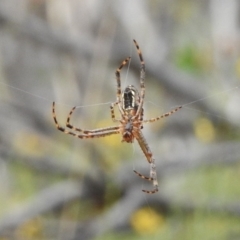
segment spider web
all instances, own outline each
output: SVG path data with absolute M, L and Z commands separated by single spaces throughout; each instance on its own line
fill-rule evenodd
M 89 65 L 89 60 L 83 61 L 79 65 L 67 57 L 61 62 L 57 56 L 52 56 L 58 63 L 46 64 L 44 60 L 39 59 L 34 63 L 38 66 L 40 60 L 43 69 L 35 68 L 29 63 L 16 62 L 17 73 L 13 75 L 7 71 L 5 81 L 1 79 L 1 142 L 3 158 L 1 172 L 1 184 L 3 204 L 9 209 L 8 203 L 14 196 L 15 191 L 25 197 L 28 192 L 14 188 L 10 191 L 11 187 L 8 179 L 15 183 L 23 181 L 28 188 L 34 188 L 36 198 L 42 200 L 40 206 L 33 212 L 13 210 L 11 214 L 4 218 L 4 223 L 13 226 L 17 226 L 23 221 L 31 219 L 52 209 L 52 206 L 62 205 L 72 199 L 83 198 L 90 194 L 90 199 L 101 197 L 94 206 L 101 204 L 105 190 L 108 200 L 116 188 L 129 193 L 127 200 L 140 199 L 137 206 L 147 203 L 150 213 L 159 196 L 145 196 L 140 190 L 152 188 L 151 183 L 141 180 L 132 172 L 133 168 L 147 176 L 149 171 L 149 165 L 137 144 L 133 146 L 121 142 L 121 136 L 82 141 L 61 133 L 55 128 L 51 113 L 52 102 L 56 100 L 56 107 L 59 123 L 64 126 L 68 114 L 73 106 L 78 106 L 72 120 L 77 127 L 83 127 L 89 129 L 115 125 L 111 120 L 109 105 L 116 100 L 116 82 L 114 78 L 114 72 L 119 65 L 100 62 L 96 56 Z M 214 147 L 215 139 L 208 142 L 210 148 L 202 150 L 202 144 L 207 144 L 198 139 L 192 129 L 196 120 L 201 117 L 214 125 L 221 123 L 226 132 L 234 132 L 238 125 L 238 106 L 239 86 L 226 87 L 220 90 L 212 88 L 213 93 L 204 95 L 200 98 L 189 101 L 180 96 L 178 92 L 167 89 L 162 90 L 160 82 L 150 83 L 151 69 L 148 70 L 146 80 L 146 97 L 144 109 L 146 119 L 160 115 L 173 109 L 178 105 L 182 105 L 183 109 L 171 116 L 156 123 L 145 125 L 143 131 L 145 137 L 153 153 L 160 178 L 160 196 L 170 201 L 177 196 L 173 196 L 168 192 L 176 189 L 182 180 L 176 179 L 174 175 L 183 173 L 187 169 L 206 164 L 206 162 L 218 164 L 219 154 L 213 153 L 224 151 L 224 156 L 237 156 L 237 150 L 230 144 L 234 137 L 222 138 L 225 146 L 220 149 Z M 130 66 L 122 71 L 122 88 L 131 83 L 139 88 L 139 63 L 136 52 Z M 14 171 L 16 181 L 12 180 L 9 167 L 13 165 L 19 171 Z M 59 185 L 51 184 L 51 177 L 61 176 Z M 237 161 L 237 157 L 225 157 L 223 162 L 228 163 Z M 25 180 L 18 172 L 26 171 L 25 167 L 30 169 Z M 26 209 L 36 206 L 36 202 L 26 202 Z M 203 151 L 209 152 L 205 158 L 201 158 Z M 39 177 L 35 179 L 35 172 L 39 172 Z M 36 183 L 35 187 L 32 186 L 33 178 Z M 127 215 L 121 214 L 126 217 L 123 221 L 128 221 Z M 62 192 L 66 192 L 66 197 L 62 197 Z M 16 223 L 10 219 L 20 219 Z M 2 224 L 0 230 L 4 229 L 6 225 Z M 46 176 L 44 183 L 41 175 Z M 204 123 L 200 129 L 204 132 Z M 52 199 L 52 204 L 45 199 Z M 47 190 L 42 192 L 40 186 Z M 95 219 L 96 226 L 99 220 Z M 79 66 L 76 71 L 75 64 Z M 136 73 L 131 70 L 136 69 Z
M 9 150 L 14 151 L 13 159 L 17 156 L 16 160 L 28 165 L 41 171 L 45 171 L 47 166 L 49 172 L 56 173 L 69 176 L 77 174 L 84 176 L 88 173 L 94 177 L 106 178 L 101 175 L 105 172 L 99 169 L 102 164 L 110 164 L 114 160 L 113 151 L 127 151 L 130 153 L 127 157 L 123 154 L 121 158 L 130 158 L 134 169 L 140 169 L 147 172 L 149 167 L 143 155 L 135 143 L 133 150 L 124 144 L 120 144 L 120 137 L 115 141 L 119 141 L 119 146 L 115 149 L 106 139 L 95 139 L 87 143 L 60 133 L 55 128 L 51 114 L 51 105 L 54 98 L 44 92 L 35 94 L 34 90 L 28 90 L 0 82 L 4 93 L 1 103 L 2 117 L 1 123 L 2 139 L 3 145 L 8 147 L 7 155 Z M 201 101 L 207 101 L 212 98 L 222 99 L 223 96 L 229 98 L 239 93 L 239 85 L 230 89 L 225 90 L 182 105 L 184 109 L 165 120 L 168 122 L 172 118 L 181 119 L 180 115 L 188 115 L 192 112 L 208 117 L 210 115 L 220 121 L 229 121 L 227 117 L 208 112 L 202 111 L 194 107 L 194 104 Z M 99 118 L 110 118 L 109 109 L 110 102 L 115 100 L 113 98 L 106 102 L 78 105 L 79 110 L 85 109 L 84 113 L 78 113 L 75 119 L 82 118 L 90 118 L 96 114 L 96 107 L 99 108 L 100 114 L 95 115 L 95 123 L 99 124 Z M 156 159 L 157 168 L 162 168 L 164 165 L 162 157 L 157 146 L 161 143 L 155 141 L 158 137 L 151 135 L 152 126 L 146 126 L 146 137 Z M 71 109 L 72 105 L 64 101 L 58 101 L 57 109 L 61 123 L 64 125 L 69 110 Z M 124 174 L 119 174 L 119 180 L 123 185 L 131 179 L 133 174 L 128 164 L 125 167 Z M 155 108 L 154 113 L 159 112 L 159 116 L 163 113 L 156 102 L 146 100 L 145 109 L 147 115 L 149 115 L 148 109 L 152 104 Z M 141 188 L 150 187 L 152 185 L 143 183 L 137 177 L 134 181 L 138 181 L 142 183 L 136 185 L 136 189 L 141 194 Z M 144 196 L 150 212 L 155 200 L 152 200 L 152 196 Z M 104 159 L 108 157 L 110 152 L 110 161 L 106 161 L 94 158 L 91 151 L 98 151 L 97 155 Z M 54 155 L 60 148 L 64 156 L 62 160 Z M 88 162 L 83 158 L 94 159 Z M 99 145 L 105 145 L 103 151 Z M 114 176 L 104 173 L 110 178 Z M 174 163 L 174 154 L 172 154 L 172 160 Z M 8 176 L 3 174 L 2 179 Z M 69 193 L 74 198 L 75 194 Z M 85 124 L 88 129 L 87 120 Z M 94 147 L 89 147 L 89 145 L 94 145 Z M 107 167 L 114 168 L 112 165 Z M 104 113 L 101 112 L 104 107 Z M 92 112 L 88 116 L 88 112 Z M 48 159 L 45 161 L 40 159 Z M 183 137 L 180 134 L 179 138 Z M 6 200 L 8 195 L 5 195 Z M 85 152 L 83 154 L 83 147 Z M 168 137 L 166 136 L 160 138 Z
M 19 32 L 10 38 L 7 34 L 1 34 L 1 39 L 11 51 L 1 52 L 0 65 L 0 83 L 1 87 L 0 102 L 0 139 L 1 143 L 0 196 L 2 220 L 0 224 L 0 234 L 9 227 L 22 226 L 24 222 L 31 220 L 28 226 L 44 228 L 46 233 L 57 232 L 52 239 L 65 239 L 79 231 L 81 236 L 99 235 L 109 231 L 124 228 L 129 221 L 138 233 L 140 228 L 147 232 L 146 226 L 149 220 L 155 219 L 155 228 L 163 225 L 152 208 L 162 208 L 176 205 L 180 209 L 197 208 L 191 198 L 184 201 L 173 202 L 185 193 L 181 187 L 186 180 L 185 175 L 188 170 L 203 166 L 227 164 L 239 162 L 239 145 L 233 141 L 239 138 L 239 83 L 232 80 L 225 84 L 219 79 L 200 82 L 195 77 L 186 83 L 179 71 L 166 67 L 160 68 L 165 49 L 159 37 L 153 34 L 159 31 L 152 31 L 153 24 L 148 25 L 148 34 L 141 30 L 137 35 L 147 67 L 146 86 L 145 119 L 161 115 L 181 104 L 184 108 L 170 117 L 158 122 L 144 125 L 143 133 L 153 153 L 158 171 L 160 193 L 152 196 L 142 194 L 141 189 L 151 189 L 153 185 L 138 178 L 131 170 L 135 169 L 148 175 L 149 165 L 137 144 L 132 145 L 121 142 L 121 136 L 82 141 L 61 133 L 55 128 L 51 113 L 52 102 L 56 100 L 56 107 L 59 123 L 64 126 L 68 113 L 73 106 L 78 106 L 72 120 L 75 126 L 89 129 L 114 125 L 110 116 L 109 104 L 116 100 L 116 84 L 114 73 L 120 62 L 129 55 L 133 58 L 130 65 L 121 72 L 123 88 L 130 83 L 139 88 L 139 60 L 131 41 L 126 45 L 125 35 L 121 33 L 114 34 L 115 28 L 112 24 L 112 31 L 108 37 L 101 33 L 95 41 L 85 32 L 75 39 L 70 33 L 67 38 L 53 31 L 49 41 L 47 35 L 49 29 L 41 28 L 41 22 L 35 22 L 35 18 L 25 21 L 34 24 L 20 27 L 18 21 L 11 18 L 8 24 Z M 139 29 L 145 14 L 138 14 L 137 28 L 133 21 L 129 21 L 128 16 L 135 18 L 135 14 L 128 14 L 129 8 L 121 12 L 122 25 L 126 21 L 125 29 Z M 99 28 L 105 33 L 109 32 L 109 26 L 103 21 L 97 22 L 93 29 Z M 201 195 L 200 188 L 195 184 L 190 186 L 192 197 Z M 204 205 L 204 208 L 219 212 L 222 206 Z M 234 207 L 228 205 L 225 209 L 229 209 L 230 214 L 238 213 Z M 216 137 L 206 141 L 206 134 L 212 132 Z M 85 216 L 90 217 L 91 224 L 84 225 Z M 35 219 L 48 213 L 50 219 Z M 226 184 L 220 180 L 225 178 L 221 175 L 218 180 L 222 188 Z M 167 72 L 173 82 L 164 81 Z M 135 3 L 129 0 L 126 5 L 121 3 L 117 8 Z M 5 16 L 0 7 L 1 25 Z M 147 209 L 141 209 L 142 205 L 147 205 Z M 205 176 L 200 175 L 200 183 Z M 71 205 L 75 201 L 81 204 Z M 65 221 L 70 218 L 77 221 Z M 19 207 L 13 208 L 20 201 Z M 199 85 L 208 90 L 203 91 Z M 103 9 L 93 6 L 96 10 Z

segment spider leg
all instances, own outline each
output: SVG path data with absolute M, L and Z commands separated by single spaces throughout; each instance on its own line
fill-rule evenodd
M 116 119 L 115 115 L 114 108 L 118 103 L 119 102 L 113 102 L 115 103 L 111 103 L 110 108 L 111 113 L 111 117 L 114 123 L 115 122 L 119 122 L 120 120 L 121 119 Z
M 122 91 L 121 90 L 121 77 L 120 73 L 122 68 L 128 63 L 131 58 L 129 57 L 124 60 L 123 61 L 119 67 L 116 71 L 115 74 L 117 82 L 117 99 L 116 104 L 118 104 L 119 110 L 122 116 L 124 115 L 124 110 L 122 109 L 121 102 L 121 98 L 122 100 L 121 95 Z
M 121 80 L 120 73 L 122 68 L 128 63 L 131 58 L 132 57 L 129 57 L 124 60 L 123 61 L 119 67 L 116 71 L 115 73 L 117 82 L 117 101 L 118 103 L 121 102 Z
M 164 114 L 160 116 L 146 120 L 143 120 L 143 123 L 149 123 L 157 121 L 161 119 L 169 116 L 176 112 L 182 108 L 182 106 L 180 106 L 176 108 L 175 109 Z
M 70 122 L 71 117 L 73 113 L 76 108 L 76 107 L 77 106 L 73 107 L 69 113 L 67 118 L 66 127 L 72 129 L 74 131 L 76 131 L 81 132 L 85 134 L 92 133 L 102 132 L 105 131 L 114 130 L 118 129 L 118 126 L 115 126 L 106 128 L 102 128 L 91 130 L 78 128 L 72 125 Z
M 151 176 L 147 177 L 140 173 L 134 170 L 135 173 L 140 177 L 149 181 L 151 181 L 153 182 L 154 190 L 151 191 L 147 190 L 142 190 L 143 192 L 151 194 L 156 193 L 158 190 L 158 185 L 156 169 L 155 160 L 152 156 L 152 153 L 141 131 L 136 129 L 134 132 L 134 135 L 138 142 L 142 150 L 148 161 L 150 165 L 150 175 Z
M 132 171 L 137 174 L 137 175 L 143 179 L 150 181 L 153 181 L 153 178 L 149 177 L 147 177 L 144 175 L 135 170 Z
M 146 71 L 145 68 L 145 63 L 143 58 L 142 53 L 138 44 L 136 41 L 136 40 L 133 39 L 133 41 L 136 47 L 138 55 L 139 55 L 140 63 L 141 63 L 140 72 L 140 86 L 141 90 L 140 95 L 140 102 L 136 113 L 136 117 L 140 114 L 141 114 L 142 109 L 143 105 L 143 103 L 145 96 L 145 83 L 144 83 Z
M 78 134 L 72 131 L 68 131 L 66 128 L 60 126 L 57 120 L 55 112 L 55 102 L 53 102 L 52 109 L 53 118 L 55 123 L 56 128 L 61 131 L 65 133 L 76 137 L 82 139 L 98 137 L 103 137 L 111 135 L 120 133 L 120 127 L 116 126 L 113 127 L 103 128 L 92 130 L 84 130 L 72 127 L 72 130 L 79 129 L 75 131 L 83 132 L 82 134 Z
M 157 192 L 158 192 L 158 183 L 157 179 L 156 170 L 155 160 L 153 158 L 152 161 L 150 164 L 150 177 L 146 177 L 146 176 L 140 173 L 135 170 L 134 171 L 137 175 L 143 179 L 150 181 L 152 181 L 153 182 L 154 190 L 148 191 L 150 190 L 141 190 L 144 192 L 149 194 L 153 194 Z

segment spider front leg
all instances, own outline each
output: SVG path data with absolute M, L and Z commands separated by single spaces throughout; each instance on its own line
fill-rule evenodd
M 146 177 L 146 176 L 140 173 L 135 170 L 134 171 L 137 175 L 143 179 L 150 181 L 152 181 L 153 182 L 154 190 L 151 191 L 147 190 L 141 190 L 144 192 L 149 194 L 153 194 L 157 192 L 158 192 L 158 184 L 156 170 L 155 161 L 153 158 L 152 161 L 150 164 L 150 177 Z
M 147 190 L 141 190 L 144 192 L 149 194 L 153 194 L 157 192 L 158 192 L 158 185 L 156 169 L 155 160 L 152 156 L 152 153 L 140 129 L 135 128 L 134 135 L 138 142 L 140 147 L 142 150 L 148 161 L 150 165 L 150 175 L 151 176 L 147 177 L 140 173 L 135 170 L 134 171 L 137 175 L 143 179 L 153 182 L 154 190 L 151 191 Z

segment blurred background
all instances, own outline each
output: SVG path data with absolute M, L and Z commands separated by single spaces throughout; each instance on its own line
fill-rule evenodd
M 109 0 L 0 0 L 0 239 L 110 239 L 192 239 L 240 239 L 240 120 L 240 81 L 239 34 L 240 2 L 236 0 L 130 0 L 113 1 Z M 56 115 L 61 126 L 65 126 L 68 114 L 73 106 L 78 106 L 71 119 L 74 126 L 91 129 L 114 125 L 110 113 L 110 103 L 116 101 L 116 88 L 115 71 L 125 57 L 132 56 L 130 64 L 124 68 L 121 75 L 123 88 L 130 84 L 139 88 L 139 78 L 140 62 L 132 39 L 138 40 L 146 65 L 146 95 L 144 107 L 145 119 L 159 116 L 183 104 L 183 108 L 172 116 L 144 126 L 143 132 L 156 160 L 159 185 L 159 193 L 152 195 L 143 194 L 142 189 L 152 189 L 152 184 L 133 174 L 133 168 L 148 176 L 149 166 L 137 143 L 130 144 L 122 143 L 120 135 L 94 139 L 80 140 L 57 130 L 52 119 L 52 102 L 56 100 Z

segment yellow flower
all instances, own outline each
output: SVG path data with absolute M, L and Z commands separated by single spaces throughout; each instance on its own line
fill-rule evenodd
M 132 226 L 135 231 L 141 234 L 148 234 L 156 232 L 160 228 L 163 226 L 165 221 L 164 220 L 163 216 L 160 215 L 154 211 L 149 208 L 144 208 L 137 210 L 131 217 L 130 222 Z
M 196 137 L 203 142 L 210 142 L 214 140 L 216 134 L 215 131 L 214 127 L 211 121 L 206 118 L 198 118 L 194 123 L 194 129 Z

